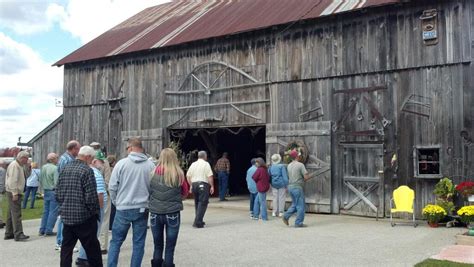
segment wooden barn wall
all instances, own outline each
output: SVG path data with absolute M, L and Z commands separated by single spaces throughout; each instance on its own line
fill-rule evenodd
M 151 129 L 211 127 L 299 122 L 303 110 L 321 106 L 322 113 L 309 120 L 337 122 L 348 103 L 350 96 L 334 94 L 335 91 L 362 87 L 385 86 L 385 90 L 371 93 L 371 97 L 382 112 L 391 122 L 383 136 L 385 174 L 384 187 L 386 202 L 395 186 L 406 184 L 416 188 L 418 207 L 432 200 L 431 190 L 436 180 L 421 180 L 413 178 L 413 145 L 441 144 L 446 154 L 443 158 L 443 175 L 459 175 L 455 180 L 460 182 L 473 168 L 472 145 L 458 134 L 464 129 L 473 133 L 473 72 L 472 59 L 474 28 L 474 3 L 466 0 L 451 1 L 425 1 L 382 8 L 372 11 L 333 16 L 329 18 L 299 23 L 282 32 L 280 28 L 163 49 L 153 52 L 69 65 L 65 65 L 64 100 L 64 140 L 75 138 L 84 143 L 95 141 L 108 145 L 111 152 L 123 153 L 123 145 L 111 139 L 122 140 L 121 133 Z M 210 103 L 210 99 L 202 95 L 198 97 L 179 97 L 167 95 L 165 91 L 189 90 L 194 89 L 186 83 L 186 77 L 198 66 L 207 61 L 225 62 L 243 71 L 262 84 L 213 94 L 213 102 L 228 102 L 255 99 L 269 99 L 268 103 L 246 104 L 239 106 L 248 116 L 228 105 L 203 109 L 186 116 L 184 111 L 162 111 L 166 108 Z M 431 96 L 432 113 L 429 120 L 401 112 L 403 102 L 413 93 Z M 438 9 L 438 44 L 430 46 L 423 45 L 420 16 L 423 10 Z M 333 213 L 338 211 L 342 187 L 340 177 L 341 166 L 337 165 L 340 155 L 340 146 L 335 142 L 333 172 Z M 111 88 L 118 89 L 122 81 L 122 112 L 110 114 L 106 102 L 107 98 L 114 98 Z M 248 82 L 236 73 L 231 73 L 219 82 L 218 86 L 234 86 Z M 399 155 L 399 167 L 396 176 L 389 167 L 391 157 L 396 151 Z M 111 115 L 121 121 L 119 126 L 107 123 Z M 213 122 L 197 122 L 200 118 L 224 118 Z M 452 161 L 462 157 L 462 167 L 454 167 Z M 220 68 L 211 71 L 216 75 Z
M 39 163 L 39 166 L 43 166 L 46 162 L 46 158 L 49 153 L 55 153 L 61 155 L 65 150 L 65 143 L 62 142 L 63 138 L 62 136 L 63 130 L 63 121 L 60 121 L 53 127 L 34 142 L 32 148 L 32 161 Z

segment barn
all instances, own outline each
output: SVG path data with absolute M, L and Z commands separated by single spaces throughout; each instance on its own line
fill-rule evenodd
M 138 135 L 144 140 L 147 152 L 153 156 L 173 141 L 179 141 L 185 153 L 198 149 L 210 151 L 211 163 L 227 150 L 233 165 L 231 191 L 245 193 L 244 174 L 252 157 L 262 155 L 268 159 L 274 153 L 283 154 L 294 145 L 305 149 L 306 165 L 312 176 L 305 189 L 307 208 L 310 212 L 372 216 L 388 214 L 391 191 L 399 185 L 408 185 L 416 190 L 416 208 L 418 217 L 423 206 L 434 201 L 433 187 L 440 178 L 448 176 L 457 183 L 474 177 L 474 64 L 474 2 L 467 0 L 210 0 L 188 1 L 182 0 L 151 7 L 128 19 L 57 62 L 55 66 L 64 66 L 64 106 L 59 143 L 64 144 L 72 138 L 85 143 L 98 141 L 106 147 L 108 153 L 124 156 L 126 139 Z M 43 158 L 46 151 L 35 151 L 35 157 Z

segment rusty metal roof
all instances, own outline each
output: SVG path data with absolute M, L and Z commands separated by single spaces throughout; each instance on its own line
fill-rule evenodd
M 53 65 L 58 66 L 70 63 L 108 57 L 127 53 L 176 45 L 193 41 L 229 35 L 294 22 L 300 20 L 316 18 L 359 9 L 396 3 L 401 0 L 178 0 L 148 8 L 137 14 L 86 44 Z

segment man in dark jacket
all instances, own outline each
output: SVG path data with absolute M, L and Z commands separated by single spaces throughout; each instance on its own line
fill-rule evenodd
M 60 173 L 59 180 L 56 189 L 56 197 L 60 207 L 59 212 L 62 220 L 64 224 L 60 266 L 71 266 L 73 250 L 79 238 L 87 254 L 90 266 L 103 266 L 99 242 L 97 238 L 97 230 L 100 211 L 99 200 L 97 194 L 95 178 L 93 171 L 89 166 L 95 156 L 95 152 L 93 148 L 88 146 L 84 146 L 80 148 L 77 158 L 72 162 L 64 166 L 64 168 Z

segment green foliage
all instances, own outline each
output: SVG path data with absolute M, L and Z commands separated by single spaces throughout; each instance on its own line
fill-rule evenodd
M 447 177 L 446 177 L 442 179 L 435 185 L 435 188 L 433 192 L 437 197 L 436 200 L 436 204 L 437 204 L 445 209 L 448 213 L 448 214 L 452 214 L 455 208 L 453 201 L 453 197 L 455 193 L 455 187 L 453 183 L 452 184 L 452 180 Z
M 180 166 L 183 170 L 187 170 L 188 166 L 189 167 L 188 163 L 186 159 L 187 158 L 186 156 L 181 149 L 181 144 L 178 140 L 177 142 L 173 141 L 169 143 L 169 148 L 173 149 L 176 154 L 180 164 Z
M 435 188 L 433 192 L 438 198 L 446 200 L 452 200 L 452 198 L 455 192 L 455 187 L 451 180 L 447 177 L 446 177 L 442 179 L 435 185 Z
M 450 214 L 454 211 L 455 207 L 454 203 L 452 201 L 448 201 L 440 199 L 437 199 L 436 202 L 436 204 L 440 206 Z

